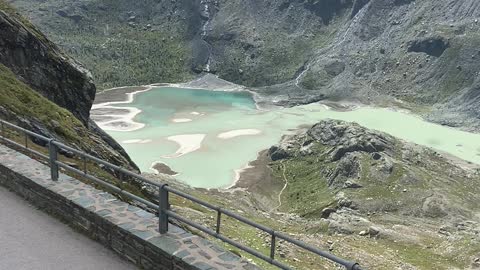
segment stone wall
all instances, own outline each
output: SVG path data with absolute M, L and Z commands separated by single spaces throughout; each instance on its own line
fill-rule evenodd
M 241 269 L 259 269 L 237 256 L 210 242 L 170 224 L 169 233 L 162 235 L 158 233 L 158 220 L 156 216 L 139 208 L 121 201 L 109 193 L 99 190 L 61 173 L 58 183 L 51 181 L 48 167 L 22 154 L 0 145 L 0 184 L 15 192 L 46 212 L 60 219 L 71 226 L 114 251 L 124 258 L 144 269 Z

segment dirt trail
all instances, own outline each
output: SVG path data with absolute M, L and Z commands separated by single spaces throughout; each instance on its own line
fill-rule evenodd
M 278 196 L 278 203 L 279 203 L 276 207 L 272 208 L 273 209 L 269 212 L 274 212 L 272 211 L 279 209 L 282 205 L 281 197 L 286 188 L 287 188 L 288 184 L 288 180 L 285 173 L 286 173 L 286 167 L 283 162 L 283 160 L 282 159 L 281 163 L 283 170 L 282 174 L 284 179 L 285 183 L 284 187 L 283 187 Z

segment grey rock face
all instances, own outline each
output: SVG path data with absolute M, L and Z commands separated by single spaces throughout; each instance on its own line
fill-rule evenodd
M 370 0 L 355 0 L 352 9 L 351 16 L 350 16 L 351 18 L 355 17 L 356 14 L 368 3 L 369 3 Z
M 480 129 L 480 106 L 478 105 L 480 102 L 480 79 L 478 77 L 471 87 L 467 87 L 462 90 L 457 97 L 450 100 L 445 104 L 439 104 L 435 106 L 435 110 L 429 117 L 430 121 L 435 121 L 441 124 L 454 127 L 466 127 L 471 130 L 475 131 Z
M 357 124 L 340 121 L 330 120 L 332 121 L 323 121 L 313 126 L 307 133 L 316 140 L 323 144 L 335 147 L 330 156 L 332 161 L 336 161 L 341 159 L 348 153 L 361 151 L 362 152 L 373 153 L 385 151 L 391 149 L 394 139 L 388 135 L 363 128 Z
M 431 37 L 410 42 L 408 46 L 408 51 L 411 52 L 422 52 L 432 56 L 439 57 L 443 54 L 443 53 L 449 46 L 449 42 L 443 37 L 438 36 L 440 37 Z
M 54 44 L 47 40 L 45 36 L 39 32 L 29 27 L 27 27 L 20 21 L 8 15 L 4 12 L 0 10 L 0 58 L 0 62 L 9 68 L 16 74 L 27 84 L 44 96 L 55 103 L 71 112 L 86 125 L 88 125 L 89 114 L 95 95 L 96 89 L 91 76 L 81 65 L 70 58 L 62 54 Z
M 356 153 L 366 153 L 370 154 L 373 160 L 380 161 L 385 166 L 385 170 L 391 170 L 391 164 L 381 154 L 390 155 L 394 153 L 395 138 L 387 134 L 367 129 L 355 123 L 351 123 L 338 120 L 329 120 L 322 121 L 309 128 L 305 133 L 288 138 L 278 145 L 272 146 L 269 150 L 269 156 L 274 161 L 291 158 L 297 156 L 305 156 L 317 154 L 312 148 L 314 143 L 318 143 L 331 148 L 328 152 L 329 162 L 338 162 L 338 173 L 333 172 L 329 174 L 333 179 L 341 175 L 350 178 L 355 177 L 359 172 L 359 167 Z
M 329 63 L 325 66 L 325 70 L 327 73 L 328 74 L 335 77 L 336 76 L 340 75 L 345 69 L 345 63 L 341 62 L 343 61 L 336 60 Z
M 363 184 L 359 182 L 363 171 L 366 169 L 375 181 L 383 182 L 393 173 L 394 165 L 391 158 L 394 154 L 396 150 L 395 146 L 397 142 L 395 138 L 383 133 L 367 129 L 355 123 L 351 123 L 335 120 L 323 120 L 315 125 L 305 132 L 285 139 L 280 145 L 272 146 L 269 150 L 269 155 L 272 161 L 295 159 L 301 159 L 308 156 L 317 156 L 326 157 L 323 163 L 319 163 L 318 171 L 325 177 L 328 187 L 334 190 L 343 189 L 356 189 L 363 188 Z M 368 157 L 373 163 L 367 167 L 361 163 L 366 159 L 363 157 Z M 319 144 L 326 148 L 320 151 L 314 147 Z M 331 164 L 333 166 L 325 166 L 325 163 Z
M 277 146 L 272 146 L 269 150 L 269 155 L 272 160 L 275 161 L 287 158 L 291 156 L 291 154 L 285 149 L 281 147 Z
M 347 153 L 338 163 L 336 167 L 332 173 L 328 177 L 328 186 L 332 186 L 342 188 L 342 187 L 349 188 L 357 188 L 362 187 L 348 179 L 355 179 L 359 178 L 359 175 L 361 171 L 361 167 L 357 156 L 353 153 Z

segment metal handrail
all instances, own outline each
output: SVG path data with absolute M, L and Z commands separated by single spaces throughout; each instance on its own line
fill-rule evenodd
M 362 270 L 358 263 L 342 259 L 332 254 L 311 246 L 301 241 L 292 238 L 286 235 L 227 210 L 211 204 L 169 186 L 167 184 L 155 182 L 137 174 L 98 158 L 49 138 L 35 133 L 0 119 L 0 138 L 5 141 L 48 160 L 51 172 L 51 180 L 58 181 L 60 167 L 73 173 L 80 175 L 91 181 L 107 188 L 118 194 L 141 203 L 159 212 L 159 231 L 162 235 L 168 232 L 168 224 L 170 218 L 174 219 L 201 231 L 282 269 L 293 269 L 275 259 L 276 243 L 278 238 L 283 240 L 322 257 L 344 266 L 348 270 Z M 92 161 L 98 164 L 101 164 L 119 173 L 126 175 L 153 186 L 159 189 L 158 205 L 126 191 L 116 186 L 98 178 L 88 173 L 87 168 L 87 161 Z M 264 232 L 271 236 L 270 252 L 269 257 L 253 249 L 228 238 L 221 234 L 221 219 L 222 215 L 227 216 Z M 169 197 L 169 193 L 173 194 L 196 203 L 217 212 L 216 229 L 214 230 L 187 219 L 170 210 Z M 58 153 L 60 149 L 69 151 L 81 157 L 84 163 L 83 170 L 78 169 L 71 166 L 58 160 Z M 28 147 L 28 136 L 38 139 L 47 143 L 48 147 L 49 155 L 47 156 Z M 6 134 L 6 126 L 13 129 L 24 133 L 25 139 L 25 146 L 7 138 Z

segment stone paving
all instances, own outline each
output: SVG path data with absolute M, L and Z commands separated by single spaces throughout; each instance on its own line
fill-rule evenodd
M 216 245 L 202 238 L 171 224 L 168 233 L 164 235 L 158 233 L 158 218 L 153 214 L 134 206 L 119 200 L 111 194 L 94 188 L 66 175 L 61 174 L 58 182 L 51 181 L 49 167 L 4 146 L 0 145 L 0 165 L 26 177 L 40 186 L 58 194 L 77 205 L 89 211 L 121 228 L 127 232 L 145 241 L 162 250 L 174 258 L 195 267 L 191 269 L 259 269 L 258 267 Z M 115 244 L 111 243 L 112 247 L 115 251 Z M 89 223 L 84 225 L 88 227 Z

